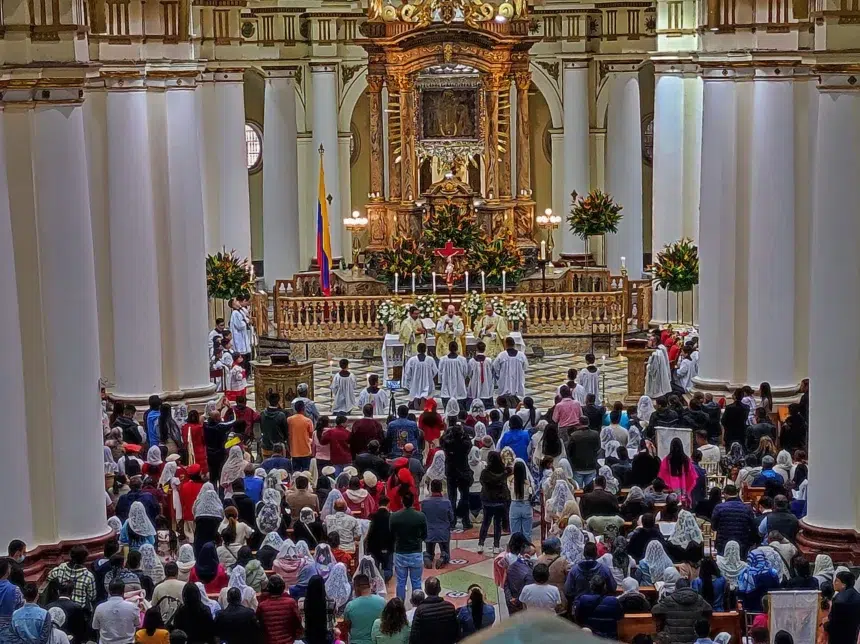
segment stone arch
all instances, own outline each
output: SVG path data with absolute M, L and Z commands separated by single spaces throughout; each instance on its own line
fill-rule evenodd
M 350 132 L 352 116 L 356 105 L 367 87 L 367 69 L 365 66 L 345 88 L 341 99 L 338 116 L 338 128 L 339 132 Z
M 607 124 L 607 116 L 608 104 L 610 99 L 611 89 L 610 75 L 606 75 L 603 80 L 598 86 L 595 107 L 595 124 L 597 128 L 606 128 Z
M 562 98 L 559 91 L 558 84 L 553 81 L 546 71 L 536 65 L 532 62 L 530 65 L 531 77 L 534 84 L 542 94 L 549 108 L 551 116 L 553 128 L 561 128 L 563 125 L 563 113 Z

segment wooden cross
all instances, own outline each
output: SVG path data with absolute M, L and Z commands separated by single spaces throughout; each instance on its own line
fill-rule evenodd
M 450 295 L 454 280 L 454 271 L 453 258 L 465 254 L 465 249 L 454 247 L 450 239 L 448 240 L 443 248 L 435 249 L 433 254 L 446 258 L 447 262 L 445 272 L 445 279 Z

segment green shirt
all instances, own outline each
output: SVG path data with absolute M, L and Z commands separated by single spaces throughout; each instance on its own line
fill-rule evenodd
M 422 543 L 427 537 L 427 525 L 425 515 L 413 508 L 406 508 L 391 515 L 390 522 L 390 528 L 394 542 L 394 553 L 399 554 L 409 554 L 423 552 Z
M 350 622 L 350 635 L 349 639 L 351 644 L 371 644 L 371 633 L 374 622 L 379 618 L 386 603 L 384 598 L 374 594 L 371 594 L 353 599 L 347 603 L 344 613 L 344 619 Z
M 372 644 L 408 644 L 410 633 L 410 625 L 406 624 L 398 633 L 391 635 L 385 635 L 381 633 L 381 619 L 376 619 L 373 625 L 372 634 Z

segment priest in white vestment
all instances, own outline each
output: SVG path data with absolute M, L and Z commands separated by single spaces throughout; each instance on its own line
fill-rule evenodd
M 457 342 L 461 353 L 465 354 L 465 324 L 460 316 L 455 315 L 455 307 L 452 305 L 448 305 L 446 315 L 438 320 L 435 331 L 436 337 L 437 358 L 453 340 Z
M 645 394 L 653 399 L 666 395 L 671 392 L 671 373 L 669 365 L 668 352 L 657 336 L 652 336 L 649 342 L 654 349 L 654 351 L 648 360 L 646 371 Z
M 435 390 L 435 378 L 438 373 L 438 369 L 435 360 L 426 355 L 426 346 L 423 342 L 416 346 L 417 354 L 407 359 L 403 372 L 403 379 L 402 386 L 409 391 L 408 398 L 411 409 L 418 409 L 422 408 L 426 399 L 432 397 Z
M 586 394 L 593 394 L 595 397 L 595 401 L 600 401 L 599 388 L 600 390 L 600 372 L 595 363 L 595 355 L 590 353 L 585 355 L 586 368 L 581 370 L 578 374 L 577 379 L 577 383 L 582 386 Z
M 233 309 L 230 319 L 230 330 L 232 334 L 233 342 L 233 350 L 244 355 L 248 358 L 251 352 L 251 334 L 249 322 L 246 312 L 241 306 L 239 300 L 231 300 L 231 306 Z
M 399 339 L 403 346 L 403 354 L 404 360 L 416 354 L 418 343 L 425 343 L 426 337 L 426 332 L 417 307 L 411 306 L 408 315 L 401 324 L 399 332 Z
M 332 398 L 332 412 L 335 414 L 343 414 L 348 415 L 356 405 L 356 391 L 357 385 L 355 377 L 348 369 L 350 362 L 346 359 L 341 359 L 339 363 L 340 371 L 333 375 L 331 386 Z
M 438 366 L 443 404 L 447 405 L 448 401 L 452 398 L 458 401 L 461 406 L 465 406 L 467 396 L 466 383 L 466 378 L 468 374 L 468 364 L 465 358 L 458 354 L 458 341 L 451 341 L 448 346 L 448 354 L 440 358 Z M 437 344 L 437 352 L 441 347 Z
M 389 412 L 390 395 L 387 389 L 381 388 L 378 385 L 379 379 L 377 374 L 370 374 L 367 378 L 368 386 L 359 393 L 358 407 L 362 408 L 367 404 L 372 404 L 374 415 L 385 415 Z
M 504 348 L 503 342 L 508 336 L 508 329 L 505 319 L 500 315 L 495 312 L 492 303 L 487 303 L 484 316 L 480 317 L 475 323 L 473 331 L 476 338 L 485 342 L 487 349 L 487 353 L 492 356 L 501 352 Z
M 476 346 L 477 354 L 468 361 L 468 378 L 467 395 L 471 400 L 480 399 L 487 409 L 494 407 L 494 400 L 495 378 L 493 368 L 493 360 L 485 355 L 486 345 L 483 341 L 479 341 Z
M 499 397 L 516 397 L 519 402 L 525 395 L 525 374 L 528 367 L 528 361 L 524 353 L 516 349 L 514 339 L 509 337 L 505 339 L 505 350 L 498 355 L 494 362 L 494 369 L 499 391 Z

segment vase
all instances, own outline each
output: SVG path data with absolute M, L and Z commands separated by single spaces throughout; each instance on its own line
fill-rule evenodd
M 515 331 L 519 331 L 520 329 L 520 322 L 519 320 L 516 320 L 512 321 L 513 330 Z

